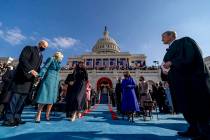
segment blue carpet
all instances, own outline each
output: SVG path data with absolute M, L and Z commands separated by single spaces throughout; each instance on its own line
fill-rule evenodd
M 187 140 L 176 136 L 176 132 L 185 130 L 187 127 L 187 125 L 183 118 L 179 115 L 160 115 L 158 121 L 155 115 L 151 121 L 145 121 L 141 118 L 136 118 L 135 123 L 131 123 L 126 120 L 113 120 L 107 104 L 100 104 L 97 108 L 82 118 L 73 122 L 68 121 L 63 113 L 56 113 L 51 116 L 52 121 L 48 122 L 44 120 L 44 113 L 43 115 L 41 123 L 39 124 L 34 123 L 35 110 L 29 107 L 24 110 L 23 116 L 23 120 L 27 121 L 27 123 L 23 125 L 16 127 L 12 127 L 12 128 L 0 126 L 0 139 L 14 140 L 31 139 L 29 140 L 48 139 L 69 139 L 78 140 L 82 139 L 87 140 L 128 140 L 126 139 L 133 140 Z

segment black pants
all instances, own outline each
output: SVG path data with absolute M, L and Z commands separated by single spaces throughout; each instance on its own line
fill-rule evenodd
M 185 119 L 188 123 L 189 124 L 189 128 L 188 130 L 194 133 L 197 133 L 201 135 L 208 136 L 206 137 L 210 138 L 210 130 L 209 119 L 210 119 L 208 115 L 206 116 L 201 116 L 203 117 L 198 119 L 197 117 L 196 117 L 191 114 L 193 113 L 186 112 L 184 113 L 183 114 L 183 115 Z
M 164 112 L 164 108 L 165 102 L 163 99 L 158 99 L 157 102 L 159 108 L 159 112 L 162 113 Z
M 117 99 L 117 111 L 120 112 L 121 112 L 121 98 L 119 99 Z
M 115 100 L 114 96 L 111 96 L 111 98 L 112 106 L 115 107 L 116 106 L 115 101 Z
M 27 97 L 27 95 L 20 94 L 14 93 L 12 96 L 10 101 L 7 107 L 5 117 L 6 120 L 10 120 L 21 119 L 21 115 L 24 108 L 24 102 Z

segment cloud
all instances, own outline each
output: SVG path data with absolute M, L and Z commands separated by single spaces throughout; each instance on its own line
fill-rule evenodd
M 29 39 L 33 40 L 31 41 L 36 41 L 36 37 L 35 36 L 30 36 Z
M 19 28 L 15 27 L 16 28 L 13 28 L 5 30 L 0 30 L 0 38 L 12 45 L 16 45 L 21 43 L 22 41 L 26 39 L 26 37 L 24 36 Z
M 52 39 L 45 39 L 48 40 L 49 44 L 49 46 L 57 48 L 70 48 L 77 44 L 78 42 L 79 44 L 79 40 L 73 39 L 75 38 L 67 37 L 56 37 Z
M 4 27 L 1 21 L 0 22 L 0 39 L 4 40 L 5 41 L 13 46 L 17 45 L 23 42 L 24 41 L 37 41 L 37 39 L 41 37 L 42 38 L 40 34 L 38 32 L 34 32 L 30 35 L 26 37 L 18 27 L 10 28 L 4 28 Z M 70 48 L 79 43 L 80 41 L 71 37 L 66 36 L 57 36 L 59 37 L 49 38 L 45 38 L 48 42 L 50 47 L 53 47 L 61 50 L 62 49 Z
M 179 30 L 178 32 L 178 36 L 182 37 L 183 36 L 187 36 L 191 37 L 197 42 L 201 49 L 204 55 L 205 56 L 209 56 L 210 52 L 209 47 L 210 42 L 209 38 L 210 34 L 210 25 L 207 19 L 200 17 L 200 19 L 196 18 L 192 18 L 188 20 L 183 23 L 178 24 L 177 26 Z

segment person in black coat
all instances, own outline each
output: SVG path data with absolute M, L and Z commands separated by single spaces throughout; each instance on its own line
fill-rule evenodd
M 118 81 L 115 88 L 116 99 L 117 107 L 117 112 L 120 113 L 121 113 L 121 107 L 122 93 L 122 89 L 121 76 L 120 78 L 119 76 Z
M 33 83 L 35 78 L 38 74 L 42 60 L 43 57 L 41 52 L 45 50 L 48 46 L 48 43 L 44 40 L 43 40 L 39 42 L 38 46 L 28 46 L 24 47 L 20 55 L 19 59 L 19 63 L 16 69 L 13 82 L 14 82 L 12 89 L 13 94 L 11 98 L 10 102 L 6 110 L 5 119 L 3 123 L 3 125 L 8 126 L 13 126 L 26 123 L 21 120 L 21 116 L 24 106 L 24 102 L 27 97 L 30 93 Z
M 84 66 L 84 64 L 83 62 L 79 62 L 79 63 L 76 67 L 73 73 L 73 77 L 69 78 L 69 80 L 67 76 L 66 83 L 67 83 L 71 81 L 72 80 L 74 80 L 73 83 L 67 93 L 69 97 L 68 98 L 69 106 L 68 104 L 70 115 L 70 121 L 75 121 L 77 115 L 79 117 L 81 116 L 81 112 L 80 111 L 84 108 L 85 104 L 86 86 L 86 85 L 88 78 L 88 74 Z
M 69 85 L 68 86 L 66 96 L 66 115 L 67 119 L 69 116 L 70 118 L 74 110 L 72 107 L 73 107 L 72 103 L 73 101 L 71 100 L 75 100 L 74 99 L 73 95 L 75 95 L 71 92 L 74 81 L 74 77 L 73 74 L 68 74 L 67 79 L 66 77 L 65 84 Z
M 92 87 L 91 92 L 91 106 L 94 106 L 96 104 L 97 96 L 95 91 Z
M 192 39 L 188 37 L 184 37 L 180 39 L 175 40 L 177 35 L 172 31 L 168 31 L 162 34 L 162 40 L 164 44 L 169 44 L 169 48 L 166 53 L 163 60 L 163 68 L 170 71 L 162 71 L 167 77 L 169 83 L 173 101 L 174 102 L 175 112 L 183 113 L 184 117 L 190 126 L 186 132 L 178 132 L 178 135 L 186 137 L 195 137 L 195 139 L 205 140 L 210 139 L 210 129 L 209 125 L 210 111 L 210 76 L 205 64 L 204 63 L 201 51 L 199 47 L 196 42 Z
M 158 90 L 158 84 L 152 84 L 152 95 L 151 96 L 153 100 L 154 101 L 158 102 L 157 99 L 158 101 L 158 96 L 157 98 L 158 92 L 157 94 Z
M 169 113 L 169 109 L 166 104 L 166 95 L 165 90 L 163 86 L 162 82 L 159 82 L 159 85 L 157 91 L 157 98 L 156 96 L 158 106 L 159 108 L 160 113 Z

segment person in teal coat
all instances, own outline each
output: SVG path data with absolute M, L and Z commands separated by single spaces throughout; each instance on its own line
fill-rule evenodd
M 36 101 L 38 104 L 38 110 L 35 121 L 37 123 L 41 122 L 40 121 L 42 109 L 43 109 L 44 105 L 47 105 L 46 116 L 46 120 L 49 121 L 50 119 L 49 117 L 51 109 L 54 103 L 56 103 L 57 98 L 58 94 L 58 88 L 60 79 L 60 75 L 61 63 L 63 56 L 64 55 L 60 52 L 56 52 L 53 57 L 49 57 L 46 61 L 45 65 L 44 65 L 39 74 L 40 80 L 41 78 L 40 86 L 37 93 Z

